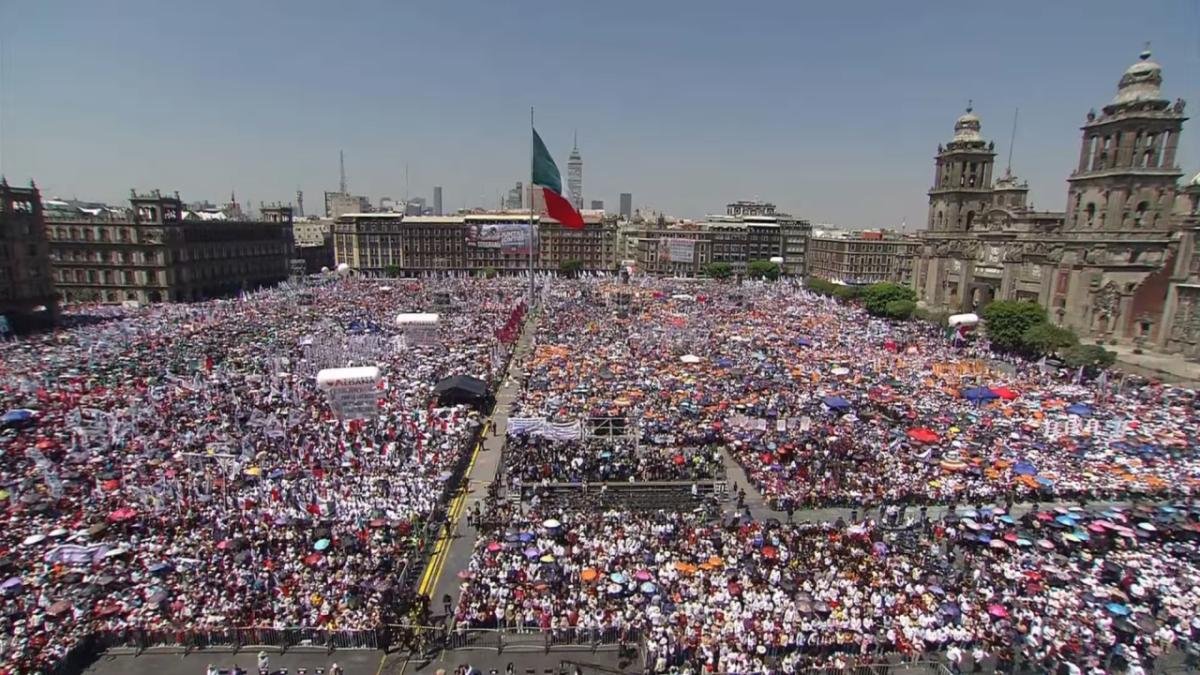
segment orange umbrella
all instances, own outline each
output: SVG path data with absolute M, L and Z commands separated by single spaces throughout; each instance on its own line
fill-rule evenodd
M 586 583 L 590 583 L 596 580 L 598 576 L 598 570 L 591 568 L 587 568 L 581 571 L 581 579 Z

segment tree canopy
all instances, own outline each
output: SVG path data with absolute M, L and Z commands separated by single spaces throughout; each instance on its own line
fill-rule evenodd
M 982 312 L 987 335 L 993 347 L 1005 351 L 1019 352 L 1025 350 L 1024 335 L 1031 327 L 1047 322 L 1046 309 L 1034 302 L 1001 300 L 990 303 Z
M 773 281 L 778 279 L 781 273 L 780 267 L 777 263 L 767 260 L 757 260 L 749 263 L 747 267 L 747 273 L 750 278 L 761 278 Z
M 705 272 L 706 276 L 716 279 L 726 279 L 732 276 L 733 272 L 731 265 L 723 262 L 711 262 L 705 268 Z
M 1077 345 L 1063 351 L 1061 356 L 1064 363 L 1070 367 L 1077 368 L 1081 366 L 1091 368 L 1106 368 L 1114 364 L 1116 360 L 1116 353 L 1105 349 L 1098 345 Z
M 906 302 L 912 305 L 904 319 L 915 309 L 916 293 L 912 288 L 889 282 L 881 282 L 869 286 L 862 290 L 861 296 L 865 309 L 874 316 L 890 316 L 888 309 L 889 304 L 895 302 Z
M 1030 354 L 1036 356 L 1056 354 L 1062 350 L 1078 345 L 1078 338 L 1073 331 L 1045 322 L 1028 327 L 1021 336 L 1022 348 Z

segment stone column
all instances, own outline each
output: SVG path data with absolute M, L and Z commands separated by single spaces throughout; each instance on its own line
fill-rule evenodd
M 1160 166 L 1171 168 L 1175 167 L 1175 160 L 1179 134 L 1178 132 L 1172 131 L 1169 136 L 1167 142 L 1164 155 L 1161 162 Z

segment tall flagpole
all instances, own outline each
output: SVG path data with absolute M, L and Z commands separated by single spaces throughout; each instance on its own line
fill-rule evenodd
M 534 258 L 535 233 L 534 212 L 534 173 L 535 151 L 533 142 L 534 126 L 534 109 L 532 105 L 530 109 L 531 131 L 530 141 L 531 153 L 529 191 L 529 228 L 528 241 L 529 263 L 529 310 L 532 311 L 535 301 Z

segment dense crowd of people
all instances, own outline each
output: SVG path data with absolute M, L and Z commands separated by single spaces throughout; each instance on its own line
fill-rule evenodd
M 683 447 L 640 446 L 634 438 L 574 440 L 549 439 L 521 433 L 509 439 L 506 449 L 506 470 L 511 482 L 519 484 L 534 484 L 550 482 L 566 482 L 570 483 L 711 480 L 721 474 L 722 464 L 720 450 L 716 445 Z
M 744 468 L 753 484 L 779 508 L 892 503 L 942 503 L 1057 497 L 1181 496 L 1193 493 L 1200 481 L 1200 461 L 1196 453 L 1200 413 L 1194 391 L 1140 380 L 1103 376 L 1097 379 L 1035 363 L 995 357 L 984 342 L 949 339 L 932 323 L 890 322 L 786 283 L 732 286 L 660 280 L 629 284 L 595 281 L 557 285 L 546 294 L 546 309 L 516 415 L 564 422 L 618 416 L 635 426 L 648 461 L 654 461 L 654 447 L 689 448 L 725 447 Z M 592 449 L 578 444 L 552 451 L 560 466 L 593 461 Z
M 811 525 L 712 520 L 686 503 L 676 511 L 603 510 L 587 500 L 506 504 L 484 522 L 495 529 L 478 541 L 454 616 L 457 627 L 625 635 L 647 644 L 647 667 L 654 672 L 792 672 L 799 668 L 936 654 L 953 662 L 988 661 L 1002 672 L 1150 672 L 1161 654 L 1195 651 L 1199 642 L 1200 518 L 1192 500 L 1200 476 L 1196 438 L 1200 423 L 1195 392 L 1143 380 L 1054 368 L 990 353 L 986 340 L 949 337 L 930 323 L 885 321 L 788 283 L 731 285 L 667 280 L 591 281 L 553 284 L 543 295 L 544 310 L 514 416 L 547 422 L 551 438 L 515 433 L 507 447 L 509 482 L 654 480 L 655 475 L 688 482 L 700 466 L 719 466 L 724 451 L 741 464 L 752 484 L 780 510 L 832 505 L 863 506 L 918 504 L 993 504 L 908 530 L 885 528 L 873 521 Z M 1012 501 L 1154 499 L 1161 507 L 1035 510 L 1019 518 L 1006 512 Z M 632 438 L 565 441 L 552 437 L 572 422 L 584 428 L 614 417 L 633 427 Z
M 468 374 L 489 381 L 500 375 L 511 346 L 497 338 L 523 301 L 519 282 L 454 279 L 383 282 L 343 278 L 316 287 L 264 290 L 239 299 L 136 309 L 92 308 L 64 318 L 71 327 L 0 345 L 0 498 L 6 526 L 0 536 L 0 672 L 31 673 L 50 668 L 89 633 L 140 630 L 186 633 L 242 626 L 372 629 L 406 611 L 413 591 L 403 583 L 408 566 L 421 564 L 424 541 L 437 530 L 446 488 L 483 420 L 467 406 L 438 407 L 433 386 L 447 375 Z M 353 421 L 337 419 L 314 377 L 323 367 L 380 366 L 377 416 Z M 396 313 L 433 311 L 442 314 L 436 342 L 403 335 Z
M 1051 672 L 1066 664 L 1088 673 L 1121 672 L 1134 664 L 1150 673 L 1158 656 L 1191 652 L 1200 644 L 1200 511 L 1171 507 L 1140 507 L 1131 509 L 1034 511 L 1015 519 L 999 508 L 969 511 L 910 530 L 887 530 L 872 522 L 794 525 L 740 518 L 707 520 L 690 513 L 567 510 L 511 514 L 510 522 L 481 537 L 466 574 L 456 616 L 458 627 L 620 634 L 647 640 L 647 663 L 653 672 L 794 672 L 798 667 L 880 659 L 887 653 L 918 659 L 924 654 L 948 655 L 958 663 L 968 652 L 1002 671 Z

